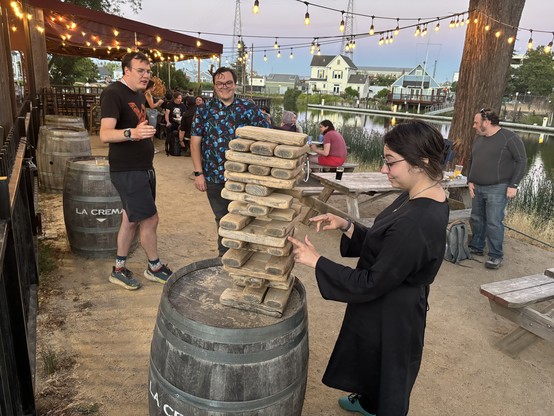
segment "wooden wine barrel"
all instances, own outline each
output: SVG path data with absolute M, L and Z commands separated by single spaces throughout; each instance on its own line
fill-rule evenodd
M 122 205 L 120 197 L 110 179 L 108 158 L 103 156 L 86 156 L 67 160 L 63 193 L 63 202 L 64 218 L 68 240 L 72 251 L 81 256 L 89 258 L 115 257 L 117 250 L 117 236 L 121 223 Z M 137 245 L 136 237 L 132 246 L 132 251 Z
M 225 289 L 232 286 L 232 280 L 223 269 L 220 258 L 215 258 L 191 264 L 175 272 L 164 286 L 152 341 L 149 375 L 149 416 L 176 415 L 214 416 L 301 416 L 306 386 L 308 362 L 308 323 L 305 289 L 297 279 L 284 315 L 278 318 L 224 306 L 219 303 L 219 297 Z
M 63 127 L 41 126 L 39 132 L 39 139 L 37 149 L 37 164 L 39 180 L 39 186 L 44 190 L 48 192 L 62 192 L 64 184 L 63 181 L 67 161 L 72 158 L 91 155 L 91 146 L 88 132 L 84 128 L 74 127 Z
M 68 127 L 85 128 L 84 121 L 82 117 L 75 116 L 59 115 L 45 115 L 45 125 L 55 127 Z

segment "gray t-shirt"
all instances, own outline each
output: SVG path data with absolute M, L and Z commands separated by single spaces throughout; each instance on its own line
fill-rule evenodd
M 527 162 L 527 158 L 523 142 L 520 137 L 513 132 L 502 127 L 498 132 L 489 137 L 481 136 L 476 136 L 473 143 L 471 157 L 469 161 L 468 177 L 468 181 L 478 185 L 485 185 L 506 184 L 510 187 L 517 188 L 526 171 Z

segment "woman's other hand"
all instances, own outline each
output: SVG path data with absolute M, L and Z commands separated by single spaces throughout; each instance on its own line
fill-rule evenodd
M 306 235 L 303 242 L 292 237 L 288 237 L 288 240 L 293 244 L 293 248 L 294 260 L 299 263 L 310 267 L 315 268 L 320 255 L 316 250 L 312 243 L 309 240 L 307 235 Z
M 334 214 L 326 213 L 310 218 L 309 221 L 316 224 L 316 231 L 318 232 L 321 230 L 325 231 L 329 230 L 344 229 L 348 225 L 348 221 Z M 324 226 L 321 228 L 322 224 Z

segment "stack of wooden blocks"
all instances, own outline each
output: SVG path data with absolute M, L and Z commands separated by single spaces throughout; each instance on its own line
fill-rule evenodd
M 237 139 L 232 140 L 226 153 L 225 173 L 226 183 L 221 197 L 232 201 L 229 206 L 229 213 L 220 220 L 219 234 L 222 238 L 222 244 L 230 249 L 222 258 L 223 266 L 232 278 L 234 286 L 225 290 L 220 297 L 220 302 L 225 305 L 277 317 L 282 316 L 293 288 L 295 278 L 291 273 L 294 263 L 291 244 L 286 238 L 292 234 L 302 206 L 285 190 L 290 190 L 300 181 L 304 156 L 309 149 L 306 134 L 255 127 L 243 127 L 236 130 Z

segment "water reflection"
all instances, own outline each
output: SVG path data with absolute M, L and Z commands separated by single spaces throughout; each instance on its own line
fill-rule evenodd
M 322 120 L 327 119 L 331 120 L 338 129 L 343 125 L 357 127 L 362 127 L 369 133 L 372 131 L 383 133 L 405 118 L 400 114 L 396 117 L 391 117 L 375 115 L 332 112 L 317 110 L 309 110 L 308 112 L 300 113 L 299 116 L 300 120 L 305 120 L 308 116 L 308 122 L 318 123 Z M 550 135 L 518 131 L 519 136 L 523 139 L 528 158 L 528 173 L 532 171 L 535 176 L 539 166 L 540 170 L 549 180 L 554 180 L 554 138 Z M 435 126 L 441 133 L 445 137 L 447 137 L 450 129 L 450 122 L 441 122 L 433 121 L 429 123 Z

